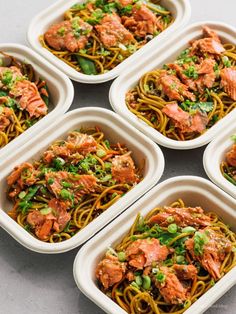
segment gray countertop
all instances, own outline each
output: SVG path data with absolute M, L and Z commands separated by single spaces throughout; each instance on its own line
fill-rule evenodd
M 0 230 L 0 314 L 13 314 L 17 313 L 28 314 L 40 314 L 44 313 L 57 314 L 100 314 L 104 313 L 81 293 L 76 286 L 73 277 L 72 268 L 74 259 L 79 248 L 67 253 L 55 255 L 43 255 L 31 252 L 20 245 L 3 230 Z M 26 44 L 26 30 L 31 19 L 39 12 L 57 0 L 26 0 L 22 1 L 16 0 L 0 0 L 1 17 L 0 22 L 0 42 L 8 42 Z M 179 175 L 194 175 L 206 177 L 202 163 L 202 155 L 205 147 L 189 151 L 176 151 L 163 148 L 166 163 L 165 170 L 162 180 Z M 236 0 L 190 0 L 192 7 L 192 15 L 191 22 L 202 20 L 214 20 L 223 21 L 236 26 L 235 14 L 236 10 Z M 111 109 L 108 99 L 108 94 L 110 83 L 101 84 L 96 86 L 74 83 L 75 97 L 71 109 L 87 106 L 98 106 Z M 235 313 L 236 303 L 236 286 L 228 292 L 205 313 L 209 314 Z

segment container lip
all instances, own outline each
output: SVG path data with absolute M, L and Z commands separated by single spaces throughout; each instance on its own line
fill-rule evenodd
M 44 48 L 37 44 L 38 39 L 35 38 L 34 33 L 36 25 L 43 25 L 41 19 L 46 16 L 51 16 L 56 17 L 55 13 L 60 7 L 65 5 L 68 1 L 66 0 L 60 0 L 53 4 L 41 12 L 32 19 L 29 25 L 27 32 L 27 40 L 30 46 L 45 58 L 49 61 L 56 66 L 73 80 L 78 82 L 92 84 L 96 84 L 105 82 L 111 80 L 120 75 L 122 71 L 126 70 L 127 66 L 131 67 L 148 53 L 153 50 L 158 43 L 155 39 L 147 44 L 120 64 L 111 70 L 107 73 L 98 75 L 88 75 L 80 73 L 76 71 L 72 68 L 64 63 L 65 62 L 59 60 Z M 159 41 L 162 46 L 166 37 L 173 37 L 175 32 L 183 27 L 189 21 L 191 14 L 191 8 L 189 0 L 180 0 L 177 2 L 173 0 L 166 0 L 176 9 L 177 13 L 176 21 L 168 28 L 159 35 L 157 37 L 157 41 Z M 74 3 L 74 1 L 71 1 L 67 4 L 69 5 Z M 78 2 L 83 2 L 82 0 Z
M 231 204 L 229 209 L 222 208 L 222 212 L 228 212 L 236 218 L 235 213 L 232 208 L 236 205 L 236 201 L 223 191 L 217 187 L 210 181 L 201 177 L 193 176 L 177 176 L 166 180 L 153 187 L 149 192 L 130 207 L 92 239 L 87 242 L 78 252 L 74 261 L 73 270 L 74 279 L 79 289 L 90 299 L 107 313 L 114 314 L 123 314 L 127 313 L 121 309 L 117 304 L 105 295 L 98 289 L 93 280 L 95 275 L 90 273 L 93 267 L 91 262 L 87 263 L 89 258 L 89 262 L 93 256 L 95 258 L 100 256 L 99 249 L 94 253 L 93 249 L 94 246 L 98 247 L 97 243 L 101 243 L 105 236 L 108 235 L 111 230 L 115 230 L 116 227 L 121 225 L 124 220 L 129 221 L 131 212 L 138 208 L 143 204 L 147 203 L 159 190 L 163 190 L 174 185 L 179 187 L 181 185 L 195 188 L 195 186 L 204 188 L 208 190 L 212 193 L 212 197 L 216 196 L 219 200 L 220 197 Z M 198 314 L 202 313 L 218 299 L 229 289 L 236 283 L 236 266 L 220 280 L 211 290 L 209 300 L 209 293 L 204 295 L 192 305 L 185 313 Z M 117 237 L 113 236 L 112 241 L 116 241 Z M 101 254 L 102 257 L 104 251 Z
M 39 121 L 5 146 L 0 149 L 1 169 L 2 161 L 7 159 L 9 155 L 19 149 L 15 147 L 21 147 L 34 135 L 38 133 L 42 129 L 48 125 L 61 115 L 67 111 L 70 107 L 73 101 L 74 95 L 74 88 L 72 83 L 69 78 L 41 56 L 36 52 L 30 48 L 26 46 L 21 44 L 9 43 L 0 43 L 0 50 L 10 50 L 13 54 L 15 53 L 19 54 L 23 58 L 27 57 L 27 61 L 31 61 L 32 65 L 36 63 L 33 59 L 37 60 L 37 66 L 41 66 L 43 69 L 51 72 L 52 76 L 55 76 L 60 84 L 62 89 L 61 94 L 62 92 L 63 97 L 59 97 L 58 103 L 54 104 L 54 109 Z
M 225 153 L 231 148 L 234 143 L 230 138 L 232 135 L 236 133 L 236 128 L 234 124 L 229 124 L 224 131 L 215 138 L 206 148 L 203 155 L 203 163 L 204 169 L 209 179 L 224 191 L 236 199 L 236 187 L 232 184 L 221 174 L 220 167 L 220 163 L 225 157 Z
M 119 130 L 125 130 L 129 135 L 130 140 L 134 141 L 133 145 L 139 150 L 144 149 L 143 155 L 148 159 L 149 165 L 144 179 L 125 195 L 122 197 L 122 203 L 118 201 L 105 212 L 77 234 L 70 239 L 60 243 L 45 243 L 33 237 L 7 215 L 7 213 L 0 209 L 0 226 L 7 231 L 10 235 L 27 248 L 35 252 L 51 254 L 62 253 L 70 250 L 80 245 L 86 241 L 134 202 L 158 182 L 164 171 L 164 157 L 161 149 L 145 136 L 127 123 L 124 119 L 120 117 L 115 113 L 106 109 L 94 107 L 73 110 L 67 113 L 49 126 L 23 147 L 17 151 L 15 156 L 10 159 L 8 164 L 6 160 L 1 167 L 0 178 L 0 182 L 8 175 L 9 171 L 13 166 L 14 161 L 21 157 L 23 162 L 32 157 L 35 153 L 39 153 L 42 148 L 40 141 L 45 135 L 50 134 L 50 130 L 57 130 L 57 126 L 63 130 L 63 121 L 68 122 L 73 121 L 85 123 L 88 121 L 92 121 L 109 125 L 111 120 L 117 131 L 113 133 L 119 136 Z M 28 152 L 35 142 L 39 142 L 38 146 L 33 148 L 32 154 Z M 57 137 L 53 135 L 54 141 Z
M 232 111 L 203 134 L 194 139 L 186 141 L 178 141 L 167 138 L 156 130 L 141 121 L 127 109 L 123 96 L 117 98 L 117 94 L 120 95 L 127 91 L 127 89 L 124 82 L 126 82 L 135 76 L 137 71 L 142 72 L 142 68 L 152 60 L 154 59 L 155 51 L 151 55 L 147 55 L 145 59 L 143 59 L 141 63 L 132 68 L 132 69 L 128 76 L 124 73 L 114 80 L 109 91 L 109 101 L 114 111 L 125 118 L 129 122 L 155 142 L 165 147 L 178 150 L 184 150 L 197 148 L 207 144 L 216 136 L 219 134 L 220 130 L 226 127 L 230 123 L 234 121 L 236 117 L 236 111 Z M 179 39 L 182 39 L 192 33 L 194 35 L 198 29 L 202 28 L 202 25 L 208 25 L 214 28 L 221 27 L 221 32 L 225 33 L 229 32 L 236 33 L 236 28 L 226 23 L 209 20 L 196 22 L 187 26 L 176 34 L 175 38 L 171 38 L 169 42 L 162 46 L 162 49 L 158 58 L 157 63 L 161 63 L 165 56 L 167 51 L 171 49 Z

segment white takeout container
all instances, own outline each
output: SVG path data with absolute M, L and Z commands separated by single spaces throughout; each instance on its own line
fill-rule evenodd
M 235 232 L 236 230 L 236 214 L 235 209 L 236 205 L 236 201 L 207 180 L 199 177 L 191 176 L 179 176 L 167 180 L 159 184 L 153 188 L 144 196 L 130 207 L 122 214 L 92 239 L 83 246 L 78 253 L 74 262 L 74 277 L 78 287 L 83 293 L 107 313 L 112 314 L 125 314 L 126 312 L 101 291 L 99 290 L 95 276 L 95 268 L 106 252 L 108 247 L 113 247 L 119 243 L 129 230 L 139 212 L 143 215 L 145 215 L 157 206 L 162 206 L 170 204 L 181 197 L 187 205 L 193 207 L 200 206 L 207 211 L 212 211 L 218 214 L 223 219 L 225 223 L 230 225 Z M 208 308 L 228 290 L 236 283 L 236 266 L 194 303 L 189 309 L 184 312 L 186 314 L 198 314 L 202 313 Z
M 205 150 L 203 157 L 203 163 L 205 171 L 208 176 L 212 181 L 226 192 L 229 193 L 232 197 L 236 198 L 236 186 L 229 182 L 222 174 L 220 170 L 220 166 L 221 162 L 225 160 L 226 153 L 229 151 L 234 143 L 231 139 L 230 136 L 236 134 L 236 127 L 234 123 L 228 126 L 223 133 L 218 136 L 209 144 Z
M 72 249 L 80 245 L 87 240 L 123 211 L 159 181 L 164 169 L 164 158 L 162 152 L 159 147 L 141 133 L 134 128 L 128 125 L 125 121 L 112 111 L 99 108 L 93 107 L 89 108 L 78 109 L 70 112 L 61 117 L 53 124 L 28 143 L 23 149 L 17 151 L 15 155 L 9 158 L 0 168 L 0 226 L 4 228 L 9 234 L 28 249 L 42 253 L 61 253 Z M 144 176 L 143 180 L 127 193 L 119 200 L 82 230 L 70 239 L 60 243 L 46 243 L 39 240 L 34 237 L 7 215 L 7 212 L 13 207 L 13 203 L 8 200 L 7 195 L 7 184 L 6 179 L 15 166 L 27 161 L 38 160 L 42 154 L 55 140 L 65 138 L 70 131 L 84 127 L 91 127 L 94 126 L 100 126 L 106 138 L 113 142 L 125 143 L 132 153 L 132 156 L 139 167 L 144 166 L 143 172 Z
M 74 94 L 74 89 L 72 84 L 68 77 L 58 70 L 34 51 L 27 47 L 22 45 L 9 43 L 2 43 L 0 46 L 0 51 L 1 51 L 10 55 L 21 61 L 31 64 L 33 66 L 36 76 L 45 80 L 48 86 L 50 98 L 49 109 L 48 114 L 16 138 L 0 149 L 0 166 L 4 160 L 9 157 L 15 152 L 16 148 L 21 147 L 42 130 L 58 117 L 68 110 L 73 100 Z
M 59 59 L 41 45 L 39 41 L 39 36 L 45 33 L 49 27 L 53 24 L 63 20 L 63 15 L 65 11 L 69 9 L 73 4 L 86 2 L 83 0 L 60 0 L 43 11 L 38 14 L 31 22 L 28 29 L 27 38 L 30 45 L 34 49 L 62 71 L 72 79 L 79 82 L 95 84 L 104 82 L 115 78 L 133 64 L 139 63 L 144 57 L 154 50 L 158 52 L 163 43 L 168 40 L 170 36 L 174 35 L 174 33 L 188 22 L 191 14 L 191 8 L 188 0 L 162 0 L 161 4 L 171 11 L 175 19 L 173 24 L 154 39 L 152 40 L 139 50 L 120 64 L 110 71 L 106 73 L 98 75 L 88 75 L 78 72 L 64 62 Z
M 194 139 L 185 141 L 179 141 L 167 138 L 159 132 L 138 118 L 130 111 L 128 109 L 125 102 L 125 96 L 128 90 L 134 87 L 142 76 L 146 73 L 154 69 L 161 68 L 164 64 L 173 62 L 184 49 L 186 49 L 190 41 L 197 39 L 202 35 L 202 26 L 207 25 L 216 31 L 224 43 L 225 42 L 236 44 L 236 28 L 233 27 L 224 23 L 216 22 L 203 21 L 190 25 L 176 35 L 175 38 L 170 41 L 157 52 L 155 51 L 152 53 L 147 55 L 143 58 L 141 63 L 131 70 L 129 73 L 125 72 L 116 79 L 111 86 L 109 96 L 111 105 L 116 112 L 125 118 L 128 122 L 147 135 L 150 139 L 163 146 L 174 149 L 179 149 L 183 150 L 196 148 L 204 145 L 208 143 L 228 125 L 232 121 L 236 119 L 236 110 L 234 110 L 218 122 L 203 134 Z

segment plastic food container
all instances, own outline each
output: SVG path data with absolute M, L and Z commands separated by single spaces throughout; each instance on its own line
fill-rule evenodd
M 110 89 L 110 102 L 114 110 L 123 117 L 131 124 L 144 133 L 151 139 L 157 143 L 168 148 L 185 150 L 200 147 L 208 143 L 228 125 L 230 121 L 235 120 L 236 116 L 236 111 L 234 110 L 203 134 L 194 139 L 186 141 L 177 141 L 166 137 L 139 119 L 132 113 L 128 109 L 125 103 L 125 96 L 127 91 L 135 86 L 141 77 L 147 72 L 157 68 L 161 68 L 166 63 L 173 62 L 177 57 L 188 45 L 189 41 L 194 40 L 200 37 L 202 33 L 202 26 L 207 25 L 215 30 L 219 35 L 223 42 L 226 42 L 236 44 L 236 29 L 226 24 L 216 22 L 202 21 L 187 27 L 182 31 L 176 35 L 176 37 L 169 42 L 158 51 L 158 54 L 155 50 L 152 54 L 147 55 L 138 66 L 128 73 L 127 72 L 123 74 L 115 80 Z
M 27 47 L 19 44 L 4 43 L 0 45 L 0 51 L 1 51 L 13 56 L 18 59 L 27 63 L 30 63 L 33 67 L 37 76 L 43 78 L 47 82 L 49 90 L 50 96 L 49 113 L 35 124 L 5 146 L 2 148 L 0 148 L 0 164 L 13 153 L 15 153 L 16 147 L 21 147 L 30 139 L 35 137 L 40 130 L 42 130 L 54 120 L 68 110 L 73 100 L 74 95 L 74 91 L 73 86 L 71 82 L 67 77 L 39 55 Z
M 95 272 L 96 266 L 103 256 L 109 246 L 113 247 L 114 245 L 118 244 L 128 231 L 133 223 L 136 216 L 140 211 L 144 216 L 156 206 L 167 205 L 179 198 L 181 198 L 188 204 L 192 206 L 202 206 L 205 210 L 213 211 L 220 215 L 224 221 L 230 225 L 236 231 L 236 213 L 235 211 L 236 201 L 207 180 L 199 177 L 191 176 L 179 176 L 167 180 L 159 184 L 148 192 L 147 194 L 129 208 L 119 217 L 86 244 L 82 248 L 77 255 L 74 264 L 74 278 L 80 290 L 107 313 L 112 314 L 125 314 L 126 312 L 108 297 L 100 291 L 96 283 Z M 186 314 L 201 314 L 236 283 L 236 266 L 194 303 L 189 309 L 184 312 Z
M 136 63 L 145 58 L 145 55 L 149 55 L 154 49 L 158 53 L 160 48 L 167 39 L 188 22 L 191 14 L 191 8 L 188 0 L 162 0 L 161 4 L 171 11 L 175 19 L 174 23 L 162 33 L 128 58 L 109 72 L 99 75 L 88 75 L 78 72 L 67 64 L 56 57 L 46 49 L 42 47 L 39 41 L 39 36 L 45 33 L 45 32 L 52 24 L 63 20 L 63 13 L 76 3 L 81 3 L 86 2 L 83 0 L 60 0 L 40 13 L 35 17 L 34 17 L 29 26 L 27 35 L 28 41 L 32 48 L 34 49 L 62 71 L 72 79 L 79 82 L 86 83 L 101 83 L 113 79 L 133 64 L 138 64 Z
M 233 144 L 233 141 L 230 139 L 231 135 L 236 134 L 236 127 L 234 123 L 231 123 L 228 128 L 208 145 L 204 153 L 203 159 L 203 163 L 205 171 L 209 178 L 217 185 L 236 199 L 236 187 L 225 178 L 222 174 L 220 170 L 220 166 L 221 162 L 225 160 L 225 154 L 229 151 Z
M 123 211 L 159 181 L 164 169 L 164 158 L 160 148 L 134 128 L 130 126 L 121 118 L 116 114 L 108 110 L 91 107 L 72 111 L 59 118 L 55 123 L 43 131 L 20 150 L 0 167 L 0 224 L 10 235 L 27 248 L 42 253 L 61 253 L 72 249 L 80 245 L 87 240 L 114 218 Z M 58 139 L 64 138 L 71 130 L 93 126 L 100 126 L 107 138 L 111 141 L 119 141 L 127 144 L 128 148 L 132 151 L 132 155 L 137 165 L 141 166 L 145 160 L 144 171 L 144 179 L 102 214 L 69 240 L 59 243 L 45 243 L 35 238 L 26 231 L 11 218 L 7 214 L 8 210 L 12 208 L 12 204 L 7 198 L 7 187 L 6 178 L 15 166 L 27 161 L 37 160 L 49 145 Z

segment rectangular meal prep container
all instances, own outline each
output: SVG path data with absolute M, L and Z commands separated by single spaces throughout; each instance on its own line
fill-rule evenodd
M 28 143 L 23 149 L 17 151 L 15 155 L 10 157 L 0 168 L 0 226 L 4 228 L 10 235 L 27 248 L 40 253 L 61 253 L 72 249 L 80 245 L 87 240 L 98 231 L 157 183 L 163 173 L 164 167 L 164 158 L 161 149 L 145 136 L 134 128 L 130 126 L 114 112 L 104 109 L 92 107 L 90 108 L 78 109 L 70 112 L 61 117 L 53 124 Z M 27 161 L 37 160 L 49 145 L 58 139 L 65 138 L 70 131 L 84 127 L 100 126 L 104 132 L 107 139 L 113 142 L 119 141 L 126 144 L 128 148 L 132 151 L 132 156 L 139 167 L 144 166 L 144 179 L 102 214 L 94 220 L 87 226 L 70 239 L 59 243 L 46 243 L 35 238 L 25 230 L 7 215 L 7 211 L 11 209 L 13 205 L 7 198 L 7 186 L 6 179 L 15 166 Z
M 207 21 L 201 21 L 193 24 L 187 27 L 176 35 L 175 38 L 168 42 L 158 53 L 155 51 L 151 54 L 145 56 L 141 63 L 134 68 L 128 73 L 127 72 L 119 76 L 112 84 L 109 94 L 110 102 L 114 110 L 120 115 L 124 117 L 127 121 L 145 134 L 151 139 L 157 143 L 168 148 L 184 150 L 200 147 L 208 143 L 216 136 L 232 121 L 236 119 L 236 110 L 234 110 L 204 133 L 195 139 L 184 141 L 179 141 L 167 138 L 158 131 L 148 125 L 143 121 L 139 119 L 131 112 L 128 109 L 125 102 L 125 96 L 128 90 L 134 87 L 142 76 L 153 69 L 160 68 L 165 64 L 175 61 L 176 59 L 183 50 L 187 48 L 189 42 L 200 38 L 202 33 L 202 26 L 206 25 L 215 30 L 224 44 L 226 42 L 236 44 L 236 28 L 233 27 L 224 23 Z
M 226 153 L 229 151 L 234 143 L 231 139 L 231 135 L 236 134 L 236 127 L 234 123 L 232 123 L 225 129 L 223 133 L 219 134 L 206 148 L 203 156 L 203 163 L 205 171 L 207 175 L 210 179 L 212 181 L 222 189 L 236 199 L 236 186 L 229 182 L 222 174 L 220 170 L 220 166 L 221 162 L 225 160 Z
M 135 219 L 138 213 L 145 215 L 150 212 L 153 208 L 170 204 L 181 197 L 187 205 L 193 207 L 200 206 L 207 211 L 212 211 L 216 213 L 227 223 L 236 231 L 236 201 L 209 181 L 200 177 L 190 176 L 179 176 L 167 180 L 159 184 L 153 188 L 144 196 L 130 207 L 110 224 L 82 247 L 75 258 L 73 271 L 75 280 L 79 289 L 89 298 L 107 313 L 112 314 L 125 314 L 126 312 L 101 291 L 99 289 L 96 282 L 95 273 L 95 268 L 106 252 L 108 247 L 113 247 L 120 242 L 129 230 Z M 199 314 L 204 312 L 208 308 L 236 283 L 236 267 L 235 267 L 221 279 L 209 290 L 202 296 L 188 309 L 183 313 L 188 314 Z
M 27 38 L 30 45 L 34 49 L 62 71 L 72 79 L 79 82 L 95 84 L 104 82 L 115 78 L 130 66 L 139 62 L 147 55 L 154 50 L 158 52 L 160 47 L 179 29 L 187 23 L 191 14 L 191 8 L 188 0 L 161 0 L 161 4 L 171 11 L 175 19 L 174 23 L 154 39 L 152 40 L 139 50 L 120 64 L 110 71 L 106 73 L 98 75 L 88 75 L 78 72 L 67 64 L 56 57 L 46 49 L 42 47 L 39 41 L 39 36 L 45 33 L 45 32 L 52 24 L 63 20 L 63 15 L 65 11 L 69 9 L 73 4 L 86 2 L 83 0 L 60 0 L 34 17 L 29 26 L 27 34 Z
M 2 148 L 0 148 L 0 166 L 4 160 L 14 154 L 17 148 L 20 147 L 36 135 L 59 116 L 66 112 L 72 103 L 74 95 L 74 89 L 72 84 L 68 77 L 58 70 L 42 57 L 28 47 L 22 45 L 10 43 L 0 43 L 0 51 L 13 56 L 17 59 L 23 61 L 32 65 L 35 71 L 36 76 L 46 80 L 48 86 L 50 98 L 49 109 L 49 113 L 44 117 L 12 141 Z

